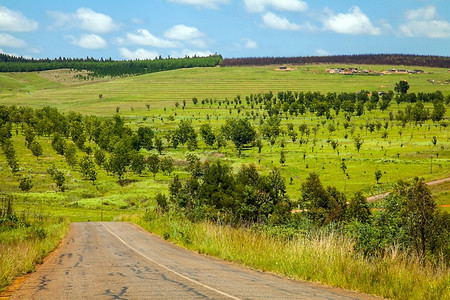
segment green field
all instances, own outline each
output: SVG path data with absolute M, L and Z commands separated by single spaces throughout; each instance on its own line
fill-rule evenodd
M 362 90 L 384 92 L 392 91 L 398 81 L 407 80 L 410 87 L 409 93 L 433 93 L 440 90 L 446 98 L 450 95 L 450 74 L 447 69 L 423 68 L 425 74 L 355 75 L 326 74 L 325 69 L 343 67 L 339 65 L 308 65 L 304 66 L 290 66 L 291 71 L 280 71 L 277 66 L 257 67 L 225 67 L 184 69 L 123 78 L 106 78 L 84 81 L 74 78 L 77 72 L 64 70 L 29 73 L 0 73 L 0 105 L 26 106 L 36 109 L 48 106 L 56 108 L 67 116 L 71 112 L 97 116 L 102 120 L 110 119 L 118 113 L 132 131 L 148 125 L 163 142 L 164 148 L 162 156 L 174 159 L 174 171 L 170 175 L 158 172 L 155 176 L 148 170 L 139 176 L 128 167 L 122 181 L 104 168 L 95 167 L 98 174 L 95 184 L 83 178 L 79 165 L 70 166 L 64 156 L 57 154 L 51 143 L 54 136 L 36 135 L 35 139 L 42 148 L 42 154 L 37 159 L 26 145 L 23 123 L 13 122 L 11 139 L 19 167 L 18 172 L 12 172 L 4 152 L 0 153 L 0 198 L 11 197 L 16 215 L 33 220 L 48 220 L 50 229 L 54 221 L 59 223 L 61 237 L 67 228 L 66 217 L 71 221 L 97 221 L 132 220 L 178 242 L 178 230 L 191 226 L 185 216 L 179 216 L 176 211 L 158 217 L 155 195 L 159 193 L 168 194 L 168 185 L 177 174 L 181 180 L 188 178 L 186 155 L 194 153 L 204 161 L 220 160 L 230 165 L 235 172 L 244 164 L 254 164 L 257 170 L 264 176 L 277 167 L 285 180 L 287 194 L 295 210 L 301 201 L 302 185 L 311 172 L 318 173 L 324 186 L 334 186 L 349 199 L 360 190 L 366 197 L 390 191 L 399 180 L 412 182 L 415 177 L 423 177 L 427 181 L 450 177 L 450 103 L 445 104 L 446 112 L 442 121 L 407 122 L 403 123 L 395 118 L 399 110 L 406 111 L 410 103 L 397 104 L 393 99 L 387 110 L 381 111 L 378 107 L 359 116 L 353 115 L 347 119 L 342 111 L 338 115 L 332 108 L 328 119 L 309 111 L 302 115 L 280 114 L 280 135 L 272 142 L 262 137 L 262 126 L 269 117 L 262 104 L 251 105 L 246 103 L 246 97 L 257 94 L 287 92 L 355 93 Z M 279 269 L 277 260 L 266 260 L 265 256 L 257 263 L 233 254 L 237 250 L 232 249 L 227 257 L 215 250 L 223 242 L 211 240 L 205 249 L 194 244 L 187 245 L 193 249 L 292 277 L 319 281 L 325 283 L 390 297 L 407 298 L 414 294 L 409 287 L 422 278 L 416 297 L 432 292 L 435 299 L 445 294 L 448 283 L 448 267 L 440 260 L 435 268 L 431 264 L 422 270 L 420 259 L 405 252 L 398 256 L 392 247 L 380 261 L 353 255 L 354 240 L 347 236 L 344 245 L 328 248 L 327 243 L 338 243 L 333 232 L 316 228 L 308 234 L 316 234 L 318 248 L 340 253 L 336 259 L 354 263 L 351 268 L 344 267 L 352 283 L 330 281 L 327 269 L 316 278 L 308 273 L 302 274 Z M 201 125 L 210 124 L 215 134 L 229 119 L 247 119 L 262 139 L 261 154 L 255 146 L 247 145 L 240 156 L 231 140 L 221 147 L 206 145 L 200 134 Z M 273 243 L 271 229 L 280 247 L 273 253 L 284 251 L 285 237 L 292 229 L 295 243 L 305 241 L 304 234 L 311 224 L 303 220 L 299 228 L 264 228 L 256 233 L 264 242 Z M 190 121 L 197 134 L 198 149 L 191 152 L 185 144 L 174 148 L 169 145 L 168 133 L 178 129 L 182 120 Z M 400 270 L 386 286 L 373 288 L 370 280 L 356 280 L 352 270 L 360 270 L 359 264 L 364 265 L 371 278 L 387 277 Z M 450 211 L 449 182 L 430 187 L 441 210 Z M 64 192 L 59 190 L 47 171 L 51 164 L 63 172 L 66 179 Z M 0 290 L 17 275 L 32 269 L 34 266 L 8 273 L 0 284 Z M 33 186 L 29 192 L 20 191 L 19 182 L 24 177 L 31 178 Z M 0 245 L 9 253 L 14 241 L 5 239 L 9 232 L 5 229 Z M 381 71 L 390 70 L 392 66 L 356 66 L 362 69 Z M 26 239 L 29 229 L 15 228 L 18 240 Z M 156 149 L 140 149 L 139 153 L 146 157 L 157 153 Z M 240 242 L 241 231 L 253 236 L 246 228 L 241 228 L 232 234 Z M 361 137 L 363 144 L 358 152 L 355 146 L 355 137 Z M 297 135 L 295 141 L 288 135 L 290 123 Z M 211 239 L 206 235 L 199 234 L 197 244 Z M 425 103 L 425 111 L 433 112 L 433 103 Z M 222 228 L 214 224 L 205 223 L 216 231 L 222 232 Z M 77 148 L 76 156 L 79 160 L 86 154 Z M 85 146 L 96 148 L 94 141 L 86 141 Z M 300 126 L 307 126 L 309 133 L 300 133 Z M 244 251 L 248 257 L 253 257 L 252 248 Z M 280 162 L 281 152 L 285 152 L 286 162 Z M 402 277 L 412 282 L 402 287 Z M 238 94 L 243 103 L 233 103 Z M 377 183 L 375 172 L 380 171 L 381 177 Z M 195 97 L 199 99 L 196 105 L 191 99 Z M 393 260 L 393 268 L 385 269 Z M 416 67 L 396 67 L 412 70 Z M 435 275 L 438 287 L 431 278 Z M 154 217 L 146 220 L 142 215 Z M 407 271 L 409 267 L 419 273 Z M 339 144 L 334 150 L 332 143 Z
M 185 69 L 111 80 L 107 82 L 94 83 L 81 81 L 82 86 L 68 87 L 60 83 L 59 73 L 52 81 L 43 78 L 37 73 L 25 74 L 27 73 L 0 74 L 0 104 L 28 105 L 33 107 L 54 106 L 62 110 L 109 116 L 115 112 L 115 108 L 119 105 L 123 114 L 131 117 L 149 115 L 161 112 L 161 108 L 172 108 L 176 101 L 189 100 L 193 98 L 232 99 L 238 94 L 243 96 L 258 93 L 285 91 L 319 91 L 323 93 L 332 92 L 356 92 L 361 90 L 378 91 L 393 90 L 396 82 L 407 79 L 411 87 L 410 92 L 433 92 L 440 89 L 445 95 L 450 94 L 449 74 L 446 69 L 432 68 L 422 68 L 426 74 L 396 74 L 381 76 L 361 75 L 349 76 L 325 73 L 326 69 L 340 65 L 296 66 L 292 71 L 279 71 L 276 66 L 258 67 L 225 67 Z M 358 66 L 359 68 L 377 71 L 390 70 L 393 66 Z M 153 110 L 149 114 L 145 106 L 148 102 Z M 403 67 L 414 70 L 415 67 Z M 100 101 L 99 94 L 104 95 Z M 434 80 L 434 84 L 428 81 Z M 133 106 L 134 112 L 130 111 Z
M 194 96 L 200 99 L 231 100 L 238 94 L 244 98 L 252 93 L 287 91 L 354 92 L 361 90 L 391 91 L 398 81 L 406 79 L 409 83 L 411 92 L 433 92 L 440 89 L 446 96 L 450 93 L 449 74 L 446 69 L 424 68 L 425 74 L 396 74 L 381 76 L 359 75 L 349 76 L 325 73 L 325 69 L 339 65 L 313 65 L 309 66 L 292 66 L 292 71 L 281 71 L 274 67 L 247 67 L 186 69 L 97 82 L 77 81 L 67 84 L 60 79 L 74 75 L 56 71 L 54 76 L 35 73 L 4 73 L 0 78 L 0 104 L 21 106 L 25 105 L 37 108 L 49 105 L 66 112 L 72 111 L 108 117 L 115 115 L 117 107 L 132 129 L 146 124 L 161 133 L 176 127 L 181 119 L 191 119 L 196 130 L 208 119 L 215 130 L 229 118 L 246 117 L 252 110 L 247 105 L 243 105 L 240 114 L 231 106 L 193 104 L 191 100 Z M 288 186 L 288 194 L 294 201 L 299 198 L 300 184 L 312 170 L 319 173 L 325 185 L 333 185 L 349 194 L 362 189 L 367 196 L 390 189 L 391 184 L 401 179 L 406 180 L 422 175 L 427 180 L 449 177 L 450 166 L 449 130 L 429 121 L 419 126 L 409 123 L 402 129 L 396 121 L 390 122 L 388 128 L 369 132 L 363 126 L 368 122 L 387 122 L 390 110 L 395 113 L 398 109 L 405 109 L 405 103 L 398 106 L 393 101 L 387 111 L 382 112 L 378 109 L 358 117 L 353 117 L 354 135 L 359 135 L 365 140 L 360 153 L 356 152 L 353 140 L 344 127 L 342 115 L 331 120 L 321 119 L 310 113 L 282 121 L 281 126 L 291 123 L 296 127 L 304 123 L 310 127 L 319 126 L 317 136 L 309 138 L 309 144 L 293 143 L 288 136 L 282 137 L 272 146 L 265 140 L 261 155 L 256 148 L 246 150 L 240 158 L 231 143 L 220 151 L 205 145 L 199 137 L 199 155 L 208 158 L 223 157 L 237 168 L 243 163 L 256 163 L 261 171 L 266 172 L 274 167 L 280 168 L 287 181 L 293 183 Z M 64 159 L 56 157 L 48 143 L 50 139 L 41 138 L 40 142 L 44 147 L 44 156 L 38 163 L 24 146 L 20 133 L 16 138 L 22 167 L 42 178 L 34 190 L 46 191 L 51 183 L 45 174 L 46 162 L 55 160 L 64 166 Z M 108 186 L 106 194 L 126 193 L 129 188 L 135 196 L 145 194 L 150 198 L 153 192 L 147 187 L 164 188 L 169 179 L 162 175 L 156 176 L 156 181 L 150 176 L 141 178 L 129 173 L 126 177 L 135 182 L 125 188 L 109 187 L 116 186 L 114 178 L 100 172 L 102 185 Z M 82 180 L 74 169 L 70 173 L 70 192 L 78 195 L 68 197 L 76 200 L 83 199 L 83 194 L 73 192 L 90 185 Z M 3 191 L 17 191 L 17 181 L 6 172 L 2 172 Z M 181 147 L 176 150 L 167 147 L 165 153 L 180 161 L 184 160 L 187 148 Z M 391 66 L 357 66 L 363 69 L 379 71 L 388 70 Z M 260 115 L 251 122 L 257 128 L 264 112 L 257 107 L 253 110 Z M 287 160 L 283 167 L 279 162 L 280 150 L 286 151 Z M 340 168 L 341 159 L 345 159 L 349 179 L 344 175 Z M 375 184 L 374 170 L 384 172 L 379 184 Z M 89 206 L 100 201 L 95 196 L 81 202 Z M 330 139 L 338 140 L 338 154 L 329 144 Z M 186 99 L 186 109 L 176 108 L 175 103 L 181 104 Z M 0 157 L 0 166 L 6 171 L 5 159 Z M 337 130 L 330 133 L 327 128 L 332 123 Z M 437 136 L 437 145 L 433 146 L 430 139 Z M 280 140 L 285 140 L 285 149 L 280 147 Z M 389 137 L 381 138 L 386 130 Z M 313 150 L 312 142 L 315 138 L 316 145 Z M 431 111 L 432 105 L 426 104 Z M 447 119 L 450 114 L 447 108 Z

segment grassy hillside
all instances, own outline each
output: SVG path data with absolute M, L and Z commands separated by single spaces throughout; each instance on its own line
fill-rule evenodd
M 339 65 L 314 65 L 296 67 L 290 71 L 279 71 L 276 66 L 258 67 L 201 68 L 177 70 L 112 80 L 107 82 L 92 83 L 88 80 L 85 85 L 74 87 L 68 87 L 48 79 L 42 79 L 38 73 L 3 73 L 0 77 L 0 104 L 29 105 L 35 107 L 41 107 L 47 105 L 55 106 L 65 111 L 73 110 L 78 112 L 109 116 L 114 112 L 116 107 L 120 105 L 123 115 L 145 115 L 147 110 L 144 104 L 151 104 L 152 110 L 171 106 L 177 101 L 185 100 L 190 101 L 193 97 L 219 99 L 232 98 L 239 94 L 243 96 L 253 93 L 288 91 L 355 92 L 360 90 L 379 91 L 393 90 L 396 83 L 401 80 L 408 80 L 410 87 L 410 92 L 433 92 L 440 89 L 444 94 L 450 94 L 450 84 L 444 82 L 450 79 L 447 69 L 431 68 L 423 68 L 426 74 L 396 74 L 381 76 L 368 76 L 360 75 L 348 76 L 325 73 L 325 69 L 343 67 Z M 359 68 L 377 71 L 390 70 L 392 66 L 358 66 Z M 98 99 L 100 94 L 104 95 L 102 99 Z M 427 80 L 434 80 L 434 85 Z M 134 112 L 130 111 L 133 106 Z

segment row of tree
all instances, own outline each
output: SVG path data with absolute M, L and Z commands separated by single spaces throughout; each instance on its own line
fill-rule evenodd
M 88 77 L 94 77 L 135 75 L 186 68 L 201 67 L 213 67 L 222 64 L 222 57 L 219 55 L 211 55 L 207 57 L 200 57 L 170 58 L 164 59 L 160 58 L 151 60 L 116 61 L 111 59 L 105 60 L 96 60 L 91 58 L 83 59 L 55 59 L 51 60 L 47 59 L 38 60 L 34 59 L 17 58 L 4 54 L 0 54 L 0 72 L 25 72 L 40 71 L 60 69 L 71 69 L 79 71 L 86 70 L 90 72 Z
M 359 116 L 363 115 L 367 111 L 378 109 L 382 111 L 386 111 L 394 100 L 398 105 L 401 103 L 414 103 L 418 102 L 427 103 L 433 103 L 439 112 L 435 114 L 433 120 L 439 121 L 443 118 L 442 109 L 444 105 L 450 103 L 450 96 L 444 97 L 443 93 L 439 91 L 428 93 L 407 93 L 409 86 L 406 81 L 401 81 L 396 84 L 395 91 L 382 92 L 374 91 L 371 92 L 363 90 L 356 93 L 351 93 L 343 92 L 338 94 L 331 92 L 324 94 L 317 92 L 294 92 L 290 91 L 282 92 L 278 92 L 275 96 L 272 92 L 255 94 L 251 94 L 243 99 L 239 94 L 232 100 L 227 99 L 223 100 L 203 99 L 201 102 L 202 108 L 205 104 L 211 106 L 216 103 L 220 108 L 223 104 L 227 109 L 231 104 L 240 112 L 246 105 L 252 109 L 258 108 L 265 110 L 269 116 L 278 115 L 285 117 L 303 115 L 308 112 L 314 113 L 319 117 L 324 116 L 329 119 L 333 117 L 332 112 L 337 116 L 342 112 L 349 116 L 354 115 Z M 196 106 L 199 100 L 194 97 L 192 101 Z
M 255 66 L 274 65 L 293 64 L 298 65 L 324 63 L 356 64 L 357 65 L 391 65 L 422 66 L 448 68 L 450 67 L 450 57 L 446 56 L 413 55 L 400 54 L 360 54 L 356 55 L 341 55 L 319 56 L 293 57 L 258 57 L 236 58 L 228 58 L 223 61 L 223 66 Z

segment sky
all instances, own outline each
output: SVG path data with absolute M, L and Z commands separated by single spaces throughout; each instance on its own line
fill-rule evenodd
M 123 1 L 101 0 L 0 0 L 0 52 L 30 58 L 80 58 L 85 57 L 122 59 L 152 59 L 159 56 L 166 57 L 203 56 L 218 53 L 225 58 L 248 57 L 338 55 L 392 53 L 450 56 L 450 0 L 205 0 L 131 0 Z

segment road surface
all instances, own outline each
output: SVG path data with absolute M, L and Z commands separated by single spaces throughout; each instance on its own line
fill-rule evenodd
M 232 263 L 201 255 L 183 249 L 146 232 L 137 226 L 129 223 L 73 223 L 60 248 L 52 254 L 49 258 L 17 291 L 12 294 L 11 299 L 372 299 L 372 297 L 316 284 L 291 280 L 241 267 Z

